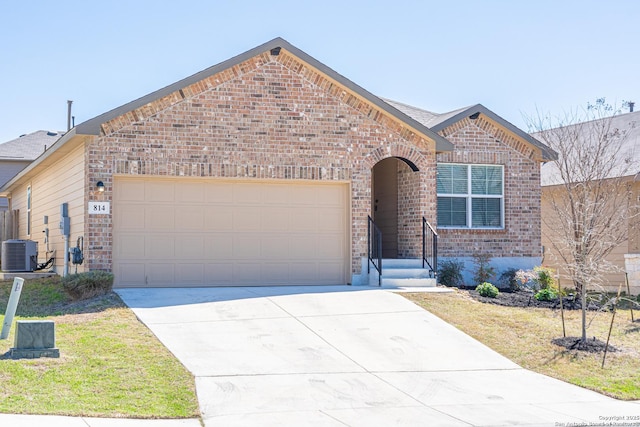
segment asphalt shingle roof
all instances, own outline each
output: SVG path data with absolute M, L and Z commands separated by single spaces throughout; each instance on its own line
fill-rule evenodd
M 598 120 L 611 120 L 610 125 L 610 129 L 619 131 L 624 134 L 619 152 L 617 154 L 618 167 L 611 170 L 607 178 L 631 176 L 640 174 L 640 111 L 636 111 Z M 543 165 L 541 169 L 541 182 L 542 186 L 549 186 L 561 184 L 563 183 L 559 170 L 555 162 L 550 162 Z M 589 125 L 598 121 L 586 122 L 567 126 L 567 128 L 576 127 L 580 126 L 579 132 L 587 132 L 593 128 Z M 545 140 L 544 131 L 531 134 L 535 137 L 544 142 Z M 586 134 L 583 139 L 588 142 L 589 138 Z M 552 130 L 545 132 L 552 132 Z
M 465 107 L 449 112 L 440 114 L 406 104 L 396 101 L 388 99 L 382 99 L 386 102 L 417 121 L 430 128 L 437 125 L 462 112 L 470 108 L 472 106 Z
M 30 161 L 35 159 L 43 153 L 45 149 L 53 145 L 64 133 L 62 132 L 40 130 L 35 132 L 23 135 L 15 139 L 0 144 L 0 160 L 25 160 Z

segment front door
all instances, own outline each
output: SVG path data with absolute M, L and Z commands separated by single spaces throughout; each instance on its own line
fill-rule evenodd
M 383 258 L 398 258 L 398 169 L 400 161 L 395 158 L 388 158 L 379 162 L 373 167 L 372 178 L 372 218 L 381 231 L 382 235 L 382 254 Z

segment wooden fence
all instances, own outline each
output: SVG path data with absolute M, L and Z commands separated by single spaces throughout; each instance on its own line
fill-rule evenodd
M 18 210 L 9 210 L 5 211 L 0 211 L 0 243 L 6 240 L 18 238 Z

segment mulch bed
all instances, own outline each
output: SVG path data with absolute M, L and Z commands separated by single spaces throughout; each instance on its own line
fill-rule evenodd
M 558 309 L 560 308 L 560 302 L 557 298 L 555 301 L 540 301 L 536 300 L 532 292 L 520 291 L 513 292 L 506 290 L 501 290 L 499 294 L 496 298 L 492 298 L 480 296 L 476 290 L 468 290 L 469 296 L 480 302 L 512 307 L 522 307 L 520 308 L 532 307 Z M 570 296 L 563 298 L 563 305 L 565 310 L 576 310 L 581 308 L 581 303 L 579 299 Z M 603 307 L 591 301 L 588 306 L 588 310 L 597 310 Z
M 604 352 L 606 345 L 606 343 L 593 337 L 592 339 L 588 339 L 584 342 L 578 337 L 565 337 L 563 338 L 557 338 L 552 340 L 553 343 L 557 345 L 565 348 L 568 350 L 576 350 L 585 351 L 591 353 L 597 353 Z M 612 345 L 608 345 L 607 352 L 615 352 L 620 351 Z
M 557 298 L 555 301 L 540 301 L 536 300 L 532 292 L 518 291 L 513 292 L 502 290 L 496 298 L 492 298 L 480 296 L 476 290 L 468 290 L 468 295 L 472 298 L 480 302 L 504 306 L 525 308 L 530 307 L 556 309 L 560 309 L 560 302 Z M 593 353 L 600 353 L 605 351 L 606 343 L 593 337 L 584 342 L 578 337 L 564 337 L 551 340 L 553 343 L 569 350 L 575 350 Z M 581 301 L 571 296 L 563 298 L 563 305 L 565 310 L 577 310 L 581 308 Z M 589 302 L 588 310 L 598 310 L 604 307 L 593 302 Z M 621 350 L 609 345 L 607 352 L 616 352 Z

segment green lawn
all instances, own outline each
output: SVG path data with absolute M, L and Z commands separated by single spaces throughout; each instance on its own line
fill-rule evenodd
M 191 418 L 200 416 L 192 376 L 135 316 L 114 293 L 85 302 L 73 303 L 64 292 L 58 278 L 25 281 L 15 320 L 28 319 L 54 320 L 56 329 L 56 343 L 61 355 L 60 359 L 50 358 L 12 360 L 7 358 L 6 354 L 13 345 L 15 326 L 7 340 L 0 341 L 0 355 L 5 355 L 0 362 L 0 413 L 41 414 L 105 417 L 159 418 Z M 12 281 L 0 282 L 0 321 L 3 321 Z
M 631 322 L 630 310 L 619 310 L 616 315 L 610 344 L 617 347 L 622 351 L 607 354 L 605 368 L 601 368 L 603 356 L 601 352 L 593 354 L 567 350 L 552 343 L 552 339 L 562 337 L 561 312 L 557 310 L 538 308 L 519 308 L 498 306 L 479 302 L 470 298 L 464 290 L 449 294 L 433 294 L 425 293 L 401 294 L 409 299 L 525 368 L 623 400 L 640 400 L 640 322 Z M 611 321 L 611 312 L 588 312 L 589 325 L 587 332 L 589 337 L 595 337 L 602 341 L 606 341 Z M 580 336 L 580 310 L 565 311 L 567 336 Z M 636 312 L 636 320 L 640 312 Z

